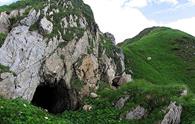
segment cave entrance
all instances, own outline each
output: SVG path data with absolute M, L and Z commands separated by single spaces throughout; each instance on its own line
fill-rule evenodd
M 61 113 L 65 111 L 66 110 L 75 109 L 73 108 L 78 108 L 78 101 L 75 97 L 75 99 L 71 98 L 74 94 L 70 94 L 72 93 L 70 89 L 69 91 L 63 84 L 65 84 L 60 81 L 57 85 L 52 85 L 40 84 L 37 88 L 33 97 L 32 102 L 33 105 L 43 108 L 48 110 L 48 112 L 55 114 Z M 77 104 L 72 104 L 72 103 L 76 103 Z

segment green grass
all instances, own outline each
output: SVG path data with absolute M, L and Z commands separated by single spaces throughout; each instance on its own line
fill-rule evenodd
M 0 65 L 0 74 L 6 72 L 10 72 L 9 67 L 5 66 L 1 64 Z
M 195 38 L 185 33 L 180 31 L 167 28 L 155 28 L 153 31 L 139 39 L 139 40 L 135 42 L 131 42 L 131 38 L 129 41 L 129 44 L 122 45 L 122 48 L 124 51 L 126 59 L 126 64 L 127 70 L 132 69 L 134 78 L 139 79 L 145 79 L 156 84 L 163 84 L 161 85 L 170 84 L 185 84 L 190 87 L 190 88 L 194 93 L 195 91 L 195 78 L 192 76 L 195 75 L 195 63 L 192 61 L 195 60 L 195 55 L 187 55 L 195 53 L 195 49 L 191 48 L 195 43 Z M 148 56 L 152 58 L 151 60 L 147 60 Z M 185 47 L 189 46 L 189 48 Z
M 185 99 L 191 99 L 191 96 L 185 97 L 180 97 L 180 92 L 186 86 L 176 85 L 171 85 L 161 86 L 153 84 L 144 80 L 135 80 L 135 81 L 124 85 L 117 90 L 110 89 L 109 87 L 105 87 L 98 91 L 99 98 L 95 99 L 90 98 L 86 98 L 82 104 L 88 104 L 93 106 L 92 111 L 87 112 L 81 109 L 77 111 L 65 111 L 64 113 L 57 115 L 52 115 L 46 112 L 40 108 L 33 106 L 29 103 L 19 99 L 15 100 L 10 100 L 0 99 L 0 107 L 3 106 L 3 109 L 0 109 L 0 118 L 1 122 L 5 122 L 5 124 L 20 123 L 32 123 L 30 124 L 39 123 L 60 123 L 65 124 L 63 123 L 84 124 L 143 124 L 153 124 L 159 122 L 163 119 L 165 113 L 161 112 L 168 106 L 171 101 L 177 101 L 184 106 L 186 113 L 190 108 L 192 103 L 183 103 L 183 101 L 188 101 Z M 125 114 L 132 109 L 139 105 L 143 106 L 148 112 L 147 116 L 140 120 L 136 120 L 130 121 L 124 119 L 120 120 L 121 115 Z M 113 102 L 119 99 L 118 98 L 129 95 L 130 98 L 125 105 L 121 110 L 118 109 L 113 106 Z M 191 112 L 189 116 L 195 117 L 195 112 Z M 194 121 L 193 118 L 186 117 L 183 122 L 185 124 L 185 120 L 190 119 Z M 50 119 L 45 119 L 46 116 Z M 188 116 L 187 114 L 184 115 Z
M 5 40 L 7 35 L 4 33 L 0 33 L 0 48 L 2 46 Z
M 192 36 L 183 32 L 164 27 L 154 27 L 156 28 L 147 29 L 142 32 L 136 37 L 131 39 L 127 39 L 124 43 L 118 44 L 124 50 L 125 58 L 126 70 L 130 72 L 133 71 L 133 79 L 143 79 L 148 81 L 155 85 L 158 85 L 159 87 L 179 85 L 187 88 L 189 92 L 189 96 L 184 99 L 177 100 L 182 104 L 184 108 L 182 115 L 182 123 L 192 123 L 195 119 L 194 113 L 195 111 L 194 93 L 195 93 L 195 62 L 194 64 L 195 56 L 195 50 L 193 46 L 195 45 L 195 38 Z M 149 60 L 146 58 L 150 57 L 153 59 Z
M 9 5 L 0 6 L 0 12 L 6 11 L 7 12 L 11 12 L 12 10 L 24 8 L 28 6 L 31 6 L 36 9 L 40 8 L 46 0 L 20 0 L 18 1 L 13 3 Z
M 48 114 L 45 110 L 36 107 L 27 102 L 20 99 L 12 100 L 7 100 L 0 98 L 0 120 L 1 124 L 36 124 L 40 123 L 45 124 L 53 124 L 55 121 L 55 124 L 70 124 L 70 123 L 67 119 L 63 118 L 60 118 L 56 116 Z

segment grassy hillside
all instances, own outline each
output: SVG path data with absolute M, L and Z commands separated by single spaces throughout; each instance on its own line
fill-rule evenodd
M 195 38 L 192 36 L 181 31 L 168 28 L 164 27 L 155 27 L 146 29 L 139 34 L 135 37 L 131 39 L 128 39 L 124 42 L 118 45 L 123 49 L 125 56 L 125 60 L 127 71 L 133 70 L 133 79 L 142 79 L 146 80 L 151 83 L 159 86 L 160 87 L 175 85 L 179 85 L 185 87 L 188 91 L 188 95 L 191 95 L 191 98 L 186 101 L 186 99 L 183 99 L 184 105 L 183 103 L 184 110 L 182 116 L 182 123 L 187 123 L 191 124 L 195 119 L 194 115 L 195 109 L 195 101 L 194 97 L 195 89 Z M 168 93 L 167 93 L 167 95 L 173 95 Z
M 124 51 L 126 58 L 126 64 L 127 70 L 133 70 L 133 77 L 136 79 L 144 79 L 149 81 L 155 84 L 165 85 L 166 84 L 182 84 L 187 86 L 193 92 L 195 92 L 195 62 L 194 64 L 195 58 L 195 38 L 183 32 L 163 27 L 152 28 L 149 33 L 136 36 L 136 38 L 126 40 L 123 44 L 120 45 Z

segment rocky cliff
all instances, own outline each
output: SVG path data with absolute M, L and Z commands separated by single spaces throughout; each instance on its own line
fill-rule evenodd
M 21 98 L 30 101 L 34 104 L 45 108 L 54 113 L 62 112 L 66 109 L 76 109 L 79 107 L 83 97 L 87 96 L 92 92 L 96 92 L 96 91 L 102 83 L 107 83 L 111 86 L 116 87 L 131 80 L 131 75 L 125 74 L 124 56 L 120 48 L 116 47 L 114 43 L 114 39 L 110 33 L 103 34 L 99 29 L 93 18 L 93 14 L 89 6 L 85 5 L 81 0 L 52 0 L 30 1 L 31 4 L 24 3 L 29 6 L 21 6 L 14 10 L 4 11 L 0 13 L 0 32 L 1 36 L 0 61 L 1 66 L 0 77 L 0 96 L 7 98 Z

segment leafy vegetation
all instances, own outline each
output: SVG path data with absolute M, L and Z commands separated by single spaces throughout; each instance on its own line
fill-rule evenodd
M 2 46 L 5 40 L 7 35 L 4 33 L 0 33 L 0 48 Z
M 0 74 L 4 72 L 10 72 L 9 67 L 5 66 L 1 64 L 0 65 Z
M 24 8 L 28 6 L 32 6 L 33 8 L 37 9 L 41 7 L 42 7 L 43 3 L 48 0 L 20 0 L 16 2 L 9 5 L 5 5 L 0 7 L 0 12 L 7 11 L 5 12 L 10 12 L 15 9 L 19 9 Z

